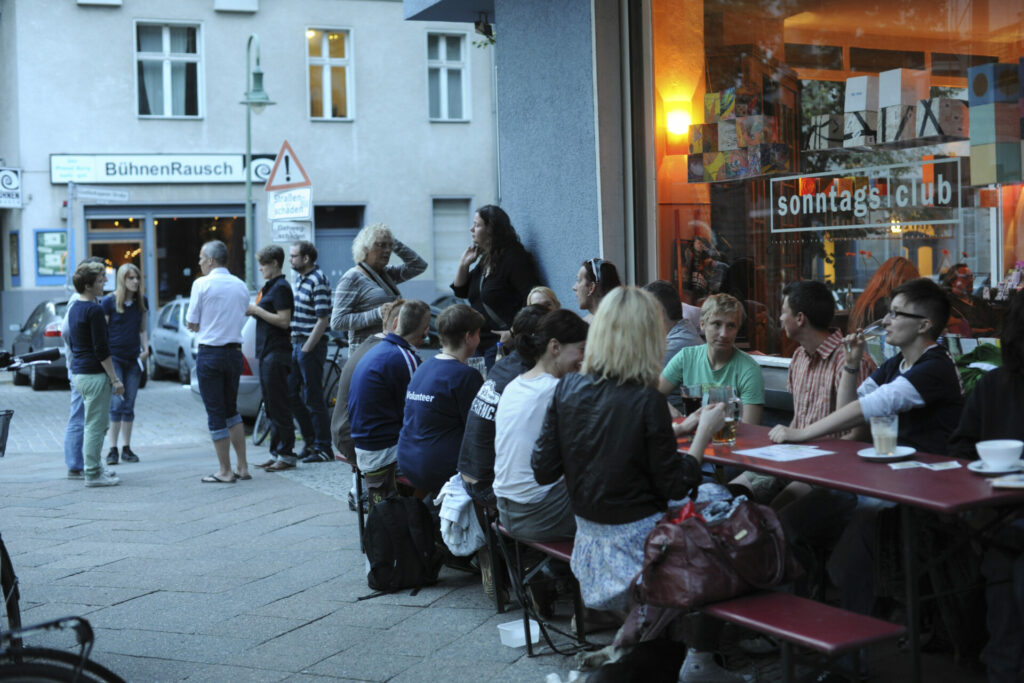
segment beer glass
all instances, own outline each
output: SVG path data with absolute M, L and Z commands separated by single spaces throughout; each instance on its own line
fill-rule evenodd
M 681 385 L 680 390 L 681 398 L 684 409 L 685 415 L 689 416 L 695 412 L 701 407 L 703 399 L 703 385 Z
M 742 403 L 735 395 L 732 386 L 709 386 L 706 390 L 703 401 L 705 405 L 720 403 L 725 404 L 725 420 L 722 427 L 713 435 L 712 444 L 734 446 L 736 439 L 736 427 L 740 418 Z

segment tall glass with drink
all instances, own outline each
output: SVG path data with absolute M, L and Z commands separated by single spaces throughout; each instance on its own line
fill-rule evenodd
M 689 416 L 699 410 L 702 405 L 703 397 L 703 386 L 699 385 L 684 385 L 680 386 L 680 393 L 685 415 Z
M 894 455 L 897 449 L 898 433 L 898 415 L 870 417 L 872 439 L 876 455 L 887 456 Z
M 736 441 L 736 427 L 741 415 L 742 403 L 735 395 L 732 386 L 709 386 L 704 394 L 703 401 L 705 405 L 720 403 L 725 404 L 723 426 L 713 435 L 712 444 L 734 446 Z

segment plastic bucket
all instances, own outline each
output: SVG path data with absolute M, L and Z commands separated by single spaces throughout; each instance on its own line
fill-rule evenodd
M 13 410 L 0 410 L 0 458 L 5 455 L 10 425 L 14 412 Z

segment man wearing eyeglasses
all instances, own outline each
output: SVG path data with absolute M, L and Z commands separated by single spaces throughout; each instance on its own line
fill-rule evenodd
M 800 430 L 780 425 L 773 428 L 769 435 L 773 442 L 796 442 L 812 440 L 860 426 L 874 416 L 900 414 L 898 443 L 929 453 L 946 454 L 948 438 L 959 421 L 963 403 L 963 389 L 957 369 L 950 355 L 936 340 L 944 329 L 949 316 L 950 305 L 942 288 L 927 278 L 917 278 L 894 289 L 890 309 L 884 320 L 887 342 L 899 348 L 901 352 L 887 361 L 857 387 L 857 379 L 866 341 L 859 331 L 844 337 L 845 352 L 844 376 L 839 385 L 837 410 Z

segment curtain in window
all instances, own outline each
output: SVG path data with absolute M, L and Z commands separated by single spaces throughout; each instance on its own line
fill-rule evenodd
M 159 61 L 144 60 L 140 58 L 138 63 L 139 115 L 163 115 L 162 66 Z M 162 29 L 158 26 L 137 26 L 137 52 L 162 54 Z
M 186 85 L 186 69 L 188 64 L 180 62 L 171 62 L 171 86 L 172 108 L 171 115 L 179 116 L 187 114 L 185 107 Z M 181 54 L 191 52 L 189 39 L 190 29 L 182 28 L 171 28 L 170 33 L 170 50 L 172 54 Z

